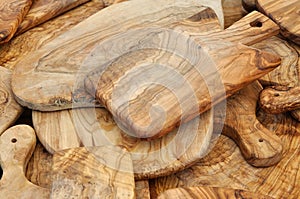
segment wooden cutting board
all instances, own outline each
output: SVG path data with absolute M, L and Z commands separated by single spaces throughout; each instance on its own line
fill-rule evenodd
M 16 102 L 13 96 L 11 89 L 11 71 L 5 68 L 1 67 L 0 68 L 0 135 L 9 127 L 16 121 L 23 111 L 22 107 Z
M 278 56 L 251 48 L 241 44 L 252 44 L 277 33 L 278 28 L 270 19 L 257 12 L 253 12 L 224 31 L 194 36 L 193 40 L 176 34 L 172 31 L 167 29 L 151 30 L 145 30 L 116 36 L 109 43 L 98 46 L 88 59 L 88 67 L 95 63 L 107 63 L 99 66 L 86 77 L 85 84 L 86 89 L 93 95 L 111 112 L 118 124 L 125 132 L 129 132 L 134 136 L 141 138 L 154 139 L 163 136 L 175 127 L 192 119 L 256 79 L 266 74 L 280 64 L 280 60 Z M 174 48 L 174 46 L 182 46 L 180 42 L 187 43 L 188 48 Z M 111 46 L 115 46 L 108 55 L 102 56 L 101 52 L 107 52 Z M 166 41 L 170 41 L 168 46 L 164 46 Z M 183 58 L 182 55 L 190 55 Z M 111 60 L 112 56 L 117 59 Z
M 298 0 L 288 0 L 290 1 L 282 0 L 257 0 L 257 6 L 259 10 L 263 12 L 275 21 L 281 28 L 281 34 L 292 41 L 300 45 L 300 16 L 299 18 L 300 1 Z
M 247 11 L 244 10 L 242 5 L 242 1 L 240 0 L 222 0 L 222 4 L 224 15 L 224 27 L 226 28 L 230 26 L 237 21 L 247 14 Z
M 42 188 L 33 184 L 27 180 L 24 174 L 28 161 L 31 156 L 36 144 L 36 138 L 34 130 L 30 126 L 24 125 L 19 125 L 10 128 L 1 135 L 0 140 L 0 161 L 1 167 L 3 171 L 3 175 L 0 181 L 0 197 L 3 198 L 17 199 L 21 198 L 28 199 L 35 198 L 39 198 L 44 199 L 49 198 L 49 189 Z
M 212 134 L 213 125 L 213 116 L 211 110 L 203 114 L 198 118 L 182 126 L 180 130 L 177 129 L 162 138 L 151 141 L 142 140 L 130 136 L 125 133 L 116 125 L 108 111 L 103 108 L 92 109 L 86 108 L 84 109 L 76 109 L 68 111 L 60 111 L 65 112 L 59 117 L 51 117 L 49 113 L 33 112 L 33 122 L 39 138 L 45 147 L 51 152 L 62 150 L 64 148 L 69 148 L 72 143 L 68 143 L 68 145 L 58 144 L 51 139 L 51 132 L 54 139 L 60 142 L 61 137 L 68 137 L 73 136 L 78 137 L 83 146 L 95 146 L 112 145 L 121 146 L 127 149 L 131 154 L 134 172 L 136 179 L 147 179 L 169 174 L 183 169 L 201 158 L 207 154 Z M 67 128 L 61 128 L 60 120 L 67 121 L 72 121 L 72 125 Z M 61 135 L 52 134 L 58 131 Z M 193 128 L 198 128 L 197 132 Z M 64 114 L 64 118 L 60 117 Z M 189 136 L 185 135 L 189 132 Z
M 101 146 L 103 147 L 77 148 L 69 149 L 55 153 L 53 157 L 53 162 L 52 171 L 53 179 L 51 191 L 51 198 L 72 198 L 76 199 L 85 198 L 135 198 L 135 191 L 134 193 L 135 185 L 132 164 L 130 154 L 126 150 L 116 146 Z
M 80 5 L 90 0 L 62 0 L 58 1 L 56 0 L 33 0 L 33 3 L 29 11 L 24 18 L 22 22 L 18 27 L 16 34 L 17 35 L 18 35 L 46 21 L 59 15 Z
M 298 198 L 300 194 L 300 177 L 299 172 L 300 158 L 299 154 L 300 148 L 300 123 L 295 121 L 289 114 L 270 115 L 259 110 L 258 115 L 259 121 L 275 134 L 279 136 L 282 142 L 283 148 L 283 159 L 277 165 L 266 168 L 257 168 L 252 166 L 245 162 L 236 144 L 225 136 L 221 136 L 214 148 L 209 154 L 193 166 L 175 174 L 165 177 L 158 178 L 150 182 L 151 196 L 155 198 L 166 190 L 179 187 L 211 186 L 218 187 L 226 187 L 234 189 L 239 189 L 248 190 L 255 193 L 270 196 L 274 198 Z
M 34 52 L 22 59 L 15 67 L 13 82 L 14 91 L 20 103 L 34 109 L 46 111 L 50 111 L 70 108 L 73 106 L 94 106 L 94 100 L 85 98 L 84 88 L 80 88 L 74 92 L 72 91 L 81 73 L 77 73 L 84 61 L 86 57 L 95 46 L 104 39 L 135 27 L 163 26 L 165 27 L 171 24 L 193 16 L 207 8 L 202 6 L 205 2 L 220 13 L 222 14 L 221 1 L 204 1 L 189 0 L 183 2 L 179 0 L 165 0 L 161 1 L 157 0 L 151 0 L 151 2 L 142 0 L 136 0 L 113 5 L 99 12 L 49 43 L 39 50 Z M 35 80 L 34 82 L 24 81 L 22 85 L 18 83 L 19 79 L 25 80 L 23 78 Z M 61 56 L 63 51 L 65 56 Z M 38 67 L 35 63 L 40 63 Z
M 254 166 L 259 167 L 264 167 L 271 166 L 278 163 L 281 160 L 283 147 L 280 139 L 274 132 L 270 131 L 263 126 L 256 118 L 257 102 L 259 94 L 262 90 L 262 86 L 257 82 L 253 82 L 253 83 L 243 89 L 234 95 L 227 99 L 226 110 L 226 117 L 225 124 L 222 133 L 234 140 L 239 147 L 243 156 L 247 162 Z M 219 114 L 222 122 L 223 116 L 223 110 L 218 108 L 218 104 L 214 109 L 215 113 L 215 124 L 219 124 Z
M 246 11 L 251 12 L 256 9 L 256 0 L 242 0 L 242 4 L 245 10 L 248 10 Z
M 126 0 L 102 0 L 105 6 L 106 7 L 107 7 L 113 4 L 119 3 L 124 1 L 128 1 Z
M 9 42 L 1 45 L 0 52 L 0 65 L 13 70 L 16 64 L 17 63 L 29 54 L 34 52 L 55 38 L 59 35 L 65 32 L 73 27 L 77 24 L 103 8 L 103 3 L 100 1 L 91 1 L 80 6 L 53 19 L 14 38 Z
M 243 190 L 230 189 L 226 188 L 212 187 L 206 187 L 202 186 L 204 187 L 190 187 L 171 189 L 166 191 L 159 196 L 158 199 L 179 199 L 183 198 L 188 199 L 225 199 L 229 198 L 234 199 L 234 198 L 238 199 L 245 198 L 266 199 L 272 199 L 272 197 L 266 196 L 259 194 Z
M 12 38 L 16 31 L 19 25 L 29 10 L 32 3 L 32 0 L 6 0 L 0 2 L 0 44 L 3 43 L 7 42 Z

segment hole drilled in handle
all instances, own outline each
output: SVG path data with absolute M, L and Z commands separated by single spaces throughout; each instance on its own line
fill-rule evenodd
M 14 137 L 11 141 L 12 143 L 16 143 L 17 141 L 16 137 L 15 139 Z
M 250 23 L 251 28 L 252 27 L 262 27 L 263 25 L 263 23 L 257 20 Z
M 259 140 L 259 142 L 263 142 L 264 141 L 261 137 Z
M 277 93 L 275 93 L 274 96 L 276 97 L 281 96 Z

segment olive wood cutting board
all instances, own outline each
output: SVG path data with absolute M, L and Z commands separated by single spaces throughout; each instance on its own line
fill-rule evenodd
M 266 196 L 248 191 L 242 190 L 214 187 L 208 187 L 202 186 L 204 187 L 193 187 L 177 188 L 168 190 L 159 195 L 158 199 L 183 199 L 181 198 L 188 199 L 228 199 L 228 198 L 232 199 L 236 198 L 237 199 L 247 198 L 264 199 L 272 199 L 272 197 Z
M 206 152 L 208 147 L 206 142 L 210 141 L 212 130 L 212 113 L 203 114 L 199 123 L 198 131 L 189 132 L 190 137 L 183 136 L 184 134 L 180 133 L 180 139 L 175 139 L 178 129 L 169 135 L 156 141 L 150 142 L 145 141 L 131 137 L 123 133 L 117 126 L 108 112 L 104 109 L 76 109 L 72 110 L 68 110 L 52 112 L 43 112 L 33 111 L 33 123 L 38 135 L 39 139 L 50 153 L 69 148 L 82 146 L 97 146 L 107 144 L 119 145 L 125 147 L 132 155 L 134 166 L 134 170 L 137 178 L 144 178 L 160 176 L 183 169 L 183 168 L 202 157 Z M 220 30 L 220 26 L 217 17 L 211 9 L 206 9 L 188 20 L 180 22 L 189 27 L 190 30 L 202 32 Z M 190 148 L 186 151 L 189 155 L 186 157 L 181 157 L 180 162 L 174 159 L 172 153 L 177 155 L 176 148 L 167 147 L 168 150 L 160 150 L 160 157 L 156 157 L 154 153 L 170 144 L 172 140 L 178 145 L 182 145 L 182 148 Z M 185 130 L 192 129 L 193 122 L 189 128 Z M 191 144 L 191 137 L 195 138 Z
M 33 0 L 32 6 L 31 7 L 29 11 L 19 26 L 15 35 L 18 35 L 46 21 L 59 15 L 80 5 L 90 0 L 59 0 L 61 1 L 53 0 Z
M 126 150 L 116 146 L 100 146 L 102 147 L 78 148 L 68 149 L 61 151 L 55 153 L 53 157 L 52 175 L 53 177 L 51 192 L 51 198 L 72 198 L 76 199 L 85 198 L 135 198 L 135 184 L 131 159 L 129 154 Z
M 245 10 L 248 10 L 246 11 L 250 12 L 256 9 L 256 0 L 242 0 L 242 4 Z
M 29 54 L 33 53 L 44 45 L 51 41 L 61 34 L 65 32 L 73 27 L 77 24 L 103 8 L 103 3 L 100 1 L 90 1 L 57 17 L 42 24 L 37 27 L 27 31 L 24 33 L 14 38 L 9 42 L 1 45 L 0 52 L 0 65 L 13 70 L 16 64 L 17 63 Z
M 133 163 L 133 168 L 136 179 L 146 179 L 166 175 L 183 169 L 192 164 L 207 154 L 211 140 L 213 128 L 213 115 L 211 110 L 203 114 L 199 117 L 182 126 L 180 129 L 176 129 L 167 135 L 158 139 L 151 141 L 147 141 L 132 137 L 125 133 L 117 126 L 109 112 L 103 108 L 84 108 L 80 109 L 66 110 L 60 117 L 50 116 L 51 113 L 33 112 L 33 122 L 39 138 L 41 142 L 50 152 L 54 153 L 63 149 L 76 146 L 70 142 L 58 144 L 61 140 L 60 135 L 51 135 L 51 133 L 59 131 L 62 137 L 69 137 L 73 136 L 80 139 L 81 145 L 86 147 L 93 146 L 99 146 L 112 145 L 121 146 L 127 149 L 131 156 Z M 58 120 L 69 121 L 73 122 L 69 127 L 61 127 L 62 123 Z M 50 124 L 48 119 L 52 119 Z M 188 132 L 189 136 L 186 136 Z
M 13 94 L 11 90 L 11 76 L 12 72 L 4 67 L 0 67 L 0 135 L 9 127 L 16 121 L 23 111 L 23 109 L 15 100 Z
M 222 4 L 224 15 L 224 27 L 226 28 L 230 26 L 237 21 L 243 17 L 248 13 L 243 9 L 242 2 L 241 0 L 222 0 Z
M 30 126 L 24 125 L 19 125 L 10 128 L 1 135 L 0 140 L 0 161 L 1 167 L 3 171 L 3 175 L 0 181 L 0 197 L 3 198 L 17 199 L 21 198 L 26 199 L 38 198 L 45 199 L 49 198 L 50 189 L 43 188 L 33 184 L 27 180 L 24 173 L 28 162 L 34 150 L 36 142 L 36 136 L 34 130 Z
M 141 138 L 153 139 L 163 136 L 175 127 L 192 119 L 239 90 L 251 82 L 271 71 L 281 63 L 278 56 L 243 45 L 244 44 L 252 44 L 278 33 L 278 27 L 268 18 L 257 12 L 253 12 L 223 31 L 198 35 L 193 35 L 192 39 L 176 35 L 170 30 L 154 30 L 150 33 L 146 30 L 141 30 L 137 33 L 132 32 L 133 37 L 119 35 L 113 38 L 108 44 L 100 45 L 91 55 L 88 62 L 90 67 L 93 63 L 106 63 L 89 73 L 85 81 L 85 88 L 93 95 L 111 112 L 118 124 L 124 131 L 129 132 L 134 136 Z M 181 42 L 188 43 L 189 48 L 178 49 L 174 50 L 174 46 L 182 46 Z M 101 52 L 107 52 L 111 46 L 115 46 L 106 57 L 101 58 Z M 127 49 L 131 50 L 122 55 L 120 51 Z M 167 46 L 163 46 L 166 40 L 170 41 Z M 184 59 L 176 54 L 187 55 Z M 110 57 L 118 57 L 111 61 Z M 160 44 L 162 47 L 157 48 Z
M 155 198 L 157 196 L 169 189 L 180 187 L 210 186 L 219 187 L 226 187 L 236 189 L 248 190 L 252 192 L 277 198 L 298 198 L 300 194 L 300 177 L 299 173 L 300 159 L 299 153 L 300 149 L 300 123 L 296 121 L 288 114 L 283 114 L 275 115 L 269 114 L 259 111 L 258 116 L 259 121 L 271 131 L 275 134 L 280 137 L 283 147 L 282 160 L 276 165 L 266 168 L 257 168 L 252 166 L 245 162 L 239 149 L 235 143 L 226 137 L 221 135 L 213 150 L 206 156 L 191 167 L 172 175 L 155 179 L 150 181 L 150 188 L 151 196 Z
M 17 30 L 17 29 L 19 25 L 22 21 L 25 16 L 28 12 L 32 3 L 32 0 L 4 0 L 0 2 L 0 44 L 3 43 L 8 42 L 13 36 Z
M 281 29 L 281 33 L 283 36 L 300 45 L 300 18 L 299 14 L 300 6 L 300 1 L 298 0 L 258 0 L 256 1 L 257 7 L 258 9 L 263 12 L 271 18 L 279 25 Z
M 83 87 L 73 88 L 82 75 L 82 79 L 88 71 L 81 72 L 82 65 L 91 51 L 98 43 L 119 33 L 123 33 L 130 29 L 141 27 L 165 27 L 193 16 L 207 8 L 202 6 L 205 2 L 219 13 L 219 18 L 223 19 L 222 12 L 221 1 L 202 1 L 190 0 L 186 1 L 172 0 L 153 0 L 149 1 L 139 0 L 135 0 L 113 5 L 102 10 L 45 45 L 37 51 L 29 54 L 25 57 L 15 66 L 14 77 L 12 83 L 14 92 L 19 102 L 24 105 L 36 110 L 49 111 L 67 109 L 73 106 L 94 106 L 94 100 L 89 98 L 85 100 L 86 94 Z M 90 66 L 91 70 L 100 64 L 96 63 Z M 24 79 L 31 79 L 32 81 L 24 81 Z M 21 78 L 23 83 L 18 83 Z
M 239 147 L 243 156 L 247 162 L 254 166 L 259 167 L 264 167 L 271 166 L 278 163 L 281 160 L 283 147 L 280 138 L 273 132 L 264 127 L 257 119 L 256 115 L 257 105 L 257 101 L 259 97 L 262 87 L 258 82 L 253 82 L 253 83 L 241 90 L 239 92 L 227 99 L 226 110 L 226 118 L 223 130 L 223 134 L 229 137 L 234 140 Z M 219 116 L 221 113 L 221 122 L 223 117 L 223 110 L 218 108 L 218 104 L 215 109 L 215 124 L 219 123 Z

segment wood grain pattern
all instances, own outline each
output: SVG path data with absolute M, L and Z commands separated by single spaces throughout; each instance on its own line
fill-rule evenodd
M 90 0 L 59 0 L 61 1 L 53 0 L 33 0 L 33 3 L 29 11 L 24 18 L 22 22 L 18 27 L 17 31 L 15 35 L 18 35 L 36 26 L 49 20 L 50 19 L 55 17 L 82 4 Z
M 265 111 L 269 113 L 276 114 L 294 110 L 299 109 L 300 109 L 300 94 L 299 96 L 300 90 L 300 86 L 291 88 L 282 86 L 273 86 L 275 87 L 270 87 L 263 90 L 260 95 L 259 101 L 261 106 Z
M 141 181 L 136 181 L 135 183 L 135 187 L 136 199 L 150 199 L 150 198 L 149 181 L 147 180 L 139 180 Z
M 107 7 L 111 5 L 125 1 L 128 1 L 126 0 L 102 0 L 106 8 Z
M 300 2 L 297 0 L 292 0 L 288 1 L 284 0 L 257 0 L 257 6 L 259 10 L 263 12 L 275 21 L 281 28 L 281 33 L 283 36 L 300 45 L 300 20 L 299 16 Z
M 262 195 L 243 190 L 239 190 L 223 188 L 213 187 L 188 187 L 184 188 L 180 188 L 172 189 L 166 191 L 159 196 L 158 199 L 179 199 L 183 198 L 188 199 L 205 199 L 203 198 L 210 199 L 225 199 L 230 198 L 234 199 L 234 198 L 238 199 L 245 198 L 268 199 L 272 199 L 272 197 Z
M 227 43 L 236 41 L 251 44 L 277 33 L 278 29 L 272 21 L 258 12 L 253 12 L 226 30 L 206 35 L 195 35 L 195 44 L 188 38 L 179 36 L 170 30 L 141 30 L 131 38 L 122 35 L 114 38 L 109 44 L 115 48 L 99 63 L 108 63 L 100 66 L 88 75 L 85 81 L 85 88 L 93 95 L 108 109 L 125 132 L 129 132 L 140 138 L 153 139 L 161 137 L 180 124 L 188 121 L 205 111 L 251 82 L 269 72 L 280 64 L 280 58 L 275 55 L 235 43 Z M 102 46 L 92 54 L 89 61 L 101 56 L 98 52 L 103 52 Z M 171 45 L 180 46 L 181 42 L 187 43 L 184 48 L 176 49 Z M 256 27 L 251 22 L 262 22 L 262 28 Z M 170 46 L 164 46 L 164 41 L 170 41 Z M 135 45 L 138 50 L 125 50 L 132 49 Z M 129 53 L 120 54 L 121 50 Z M 110 57 L 118 57 L 111 61 Z M 179 57 L 183 55 L 190 55 L 186 57 Z M 190 50 L 196 48 L 198 50 Z
M 223 134 L 229 137 L 234 140 L 239 147 L 243 156 L 247 162 L 254 166 L 259 167 L 264 167 L 271 166 L 278 163 L 281 160 L 283 147 L 280 138 L 278 137 L 272 132 L 267 129 L 258 121 L 256 117 L 257 101 L 259 97 L 259 94 L 262 89 L 261 85 L 257 82 L 254 82 L 237 93 L 231 97 L 227 99 L 226 113 L 226 117 L 225 124 L 223 130 Z M 214 108 L 215 114 L 215 124 L 218 124 L 219 119 L 218 115 L 222 114 L 221 115 L 221 119 L 223 116 L 223 109 L 218 109 L 218 105 Z
M 18 27 L 29 10 L 32 3 L 32 0 L 6 0 L 0 2 L 0 44 L 3 43 L 8 42 L 13 36 L 17 30 Z
M 83 87 L 73 92 L 74 84 L 79 78 L 81 74 L 76 74 L 87 56 L 97 43 L 108 37 L 139 26 L 166 26 L 190 17 L 206 9 L 202 5 L 204 1 L 191 0 L 183 2 L 178 0 L 174 1 L 168 0 L 161 1 L 153 0 L 149 3 L 142 0 L 125 2 L 109 7 L 96 14 L 78 25 L 71 30 L 52 41 L 38 51 L 31 54 L 22 59 L 16 67 L 15 74 L 16 79 L 32 79 L 37 80 L 34 82 L 23 82 L 22 88 L 18 85 L 17 81 L 13 81 L 14 92 L 21 103 L 34 109 L 44 110 L 54 110 L 67 109 L 78 104 L 82 106 L 85 105 L 94 106 L 94 101 L 90 99 L 84 99 L 85 93 L 82 95 Z M 213 1 L 205 1 L 217 10 L 221 10 L 221 2 Z M 35 68 L 35 62 L 41 62 L 36 71 Z M 66 56 L 60 56 L 62 50 Z M 23 92 L 26 87 L 26 94 Z M 62 68 L 61 63 L 65 63 Z M 92 26 L 87 24 L 93 24 Z
M 51 197 L 56 198 L 131 198 L 135 197 L 134 187 L 135 187 L 132 163 L 129 153 L 125 150 L 115 146 L 101 146 L 103 147 L 77 148 L 69 149 L 55 153 L 53 157 L 53 164 L 52 171 L 53 179 L 51 193 Z
M 298 85 L 299 79 L 299 75 L 298 62 L 299 58 L 296 49 L 286 41 L 277 37 L 273 37 L 253 45 L 253 47 L 266 51 L 279 55 L 281 58 L 281 65 L 272 71 L 261 78 L 259 80 L 264 87 L 269 86 L 282 86 L 293 87 Z
M 242 4 L 245 10 L 248 10 L 246 11 L 250 12 L 254 10 L 256 10 L 256 0 L 242 0 Z
M 0 68 L 0 135 L 9 127 L 16 121 L 23 111 L 22 107 L 16 102 L 13 96 L 13 94 L 11 90 L 11 71 L 5 68 L 1 67 Z
M 299 153 L 300 149 L 300 123 L 295 121 L 287 114 L 272 115 L 259 111 L 258 116 L 259 121 L 263 123 L 270 131 L 274 131 L 275 134 L 279 136 L 283 144 L 283 158 L 276 166 L 265 168 L 257 168 L 252 166 L 245 162 L 237 146 L 231 140 L 224 136 L 220 137 L 213 150 L 196 164 L 189 168 L 183 171 L 167 177 L 158 178 L 150 182 L 151 186 L 151 192 L 153 197 L 157 196 L 166 190 L 178 187 L 211 186 L 218 187 L 224 187 L 247 190 L 260 194 L 267 195 L 276 198 L 298 198 L 300 194 L 300 175 L 298 175 L 300 159 Z
M 1 45 L 0 52 L 0 65 L 6 68 L 10 69 L 14 69 L 16 64 L 17 63 L 29 54 L 34 52 L 55 38 L 73 27 L 80 22 L 103 8 L 103 3 L 100 1 L 91 1 L 76 8 L 43 24 L 24 33 L 13 39 L 9 42 Z
M 242 5 L 242 0 L 222 0 L 222 4 L 224 15 L 224 27 L 226 28 L 230 26 L 237 21 L 243 17 L 247 14 L 247 11 L 245 11 Z
M 109 112 L 103 108 L 87 108 L 83 109 L 75 109 L 71 111 L 65 111 L 64 118 L 60 117 L 53 117 L 49 115 L 53 114 L 56 115 L 56 112 L 48 113 L 34 112 L 40 117 L 33 117 L 34 126 L 38 123 L 44 126 L 36 130 L 46 130 L 37 133 L 40 137 L 45 138 L 45 134 L 51 135 L 53 128 L 60 129 L 60 133 L 67 137 L 73 134 L 77 134 L 81 141 L 82 145 L 87 146 L 95 146 L 112 145 L 121 146 L 127 149 L 131 154 L 136 179 L 146 179 L 169 174 L 181 170 L 195 162 L 207 154 L 212 134 L 212 130 L 213 118 L 212 111 L 203 114 L 198 118 L 182 126 L 180 130 L 177 129 L 165 136 L 159 139 L 151 141 L 142 140 L 132 137 L 124 132 L 117 126 Z M 69 128 L 57 128 L 62 123 L 58 120 L 68 121 L 69 120 L 74 123 Z M 55 143 L 48 139 L 40 139 L 43 144 L 47 146 Z M 55 152 L 55 150 L 63 150 L 62 145 L 58 146 L 53 145 L 50 152 Z M 49 123 L 49 116 L 52 118 L 51 123 Z M 189 132 L 189 138 L 185 135 Z M 198 128 L 197 132 L 193 128 Z M 59 139 L 58 135 L 53 134 Z M 42 119 L 37 122 L 36 119 Z M 178 147 L 181 149 L 179 152 Z
M 26 199 L 35 198 L 49 198 L 49 190 L 35 185 L 29 182 L 26 178 L 24 174 L 28 161 L 31 156 L 36 144 L 36 139 L 34 130 L 30 126 L 24 125 L 19 125 L 10 128 L 1 135 L 0 140 L 0 159 L 1 167 L 3 170 L 3 175 L 0 181 L 0 198 L 8 198 L 15 199 L 22 198 Z
M 29 161 L 28 164 L 26 171 L 26 177 L 29 181 L 38 186 L 46 188 L 51 189 L 52 178 L 51 169 L 52 171 L 53 158 L 51 154 L 47 152 L 45 148 L 39 143 L 38 142 L 32 156 Z

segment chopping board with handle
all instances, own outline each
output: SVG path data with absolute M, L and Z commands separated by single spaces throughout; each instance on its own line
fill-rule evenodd
M 50 189 L 43 188 L 33 184 L 27 180 L 24 173 L 28 162 L 34 150 L 36 142 L 36 136 L 34 130 L 30 126 L 24 125 L 19 125 L 10 128 L 1 135 L 0 140 L 0 159 L 1 167 L 3 170 L 3 175 L 0 181 L 0 197 L 3 198 L 19 199 L 20 198 L 28 199 L 35 198 L 39 198 L 44 199 L 49 198 Z
M 267 199 L 272 199 L 272 197 L 267 196 L 252 192 L 244 190 L 226 188 L 216 187 L 212 187 L 205 186 L 201 187 L 189 187 L 170 189 L 164 192 L 158 196 L 158 199 L 179 199 L 183 198 L 188 199 L 225 199 L 229 198 L 234 199 L 234 198 L 239 199 L 246 198 Z
M 33 0 L 32 6 L 18 27 L 17 32 L 16 30 L 16 35 L 18 35 L 46 21 L 59 15 L 80 5 L 90 0 L 59 0 L 61 1 L 53 0 Z
M 141 27 L 165 27 L 193 16 L 207 8 L 203 6 L 205 3 L 217 11 L 218 17 L 222 19 L 222 12 L 221 1 L 193 0 L 184 1 L 176 0 L 153 0 L 149 1 L 139 0 L 135 0 L 112 5 L 102 10 L 45 45 L 37 51 L 33 52 L 25 57 L 15 66 L 14 75 L 12 82 L 12 86 L 18 102 L 35 110 L 48 111 L 67 109 L 72 107 L 87 106 L 95 106 L 93 99 L 87 98 L 84 88 L 80 83 L 81 75 L 83 80 L 84 74 L 101 64 L 99 62 L 89 66 L 89 70 L 85 71 L 80 69 L 85 69 L 83 65 L 91 51 L 98 44 L 116 34 L 125 32 L 130 29 Z M 23 80 L 21 85 L 19 80 Z M 34 81 L 25 81 L 30 79 Z
M 15 100 L 13 94 L 11 90 L 11 76 L 12 72 L 4 67 L 0 67 L 0 135 L 9 127 L 16 121 L 23 111 L 23 109 Z
M 264 167 L 271 166 L 278 163 L 281 160 L 283 147 L 280 138 L 274 133 L 264 127 L 257 119 L 256 115 L 257 105 L 257 101 L 259 97 L 259 94 L 263 88 L 258 82 L 253 82 L 253 83 L 241 90 L 237 93 L 227 99 L 226 114 L 226 119 L 224 125 L 223 134 L 224 134 L 234 140 L 239 147 L 243 156 L 248 163 L 256 167 Z M 218 124 L 218 115 L 222 113 L 223 109 L 219 110 L 217 105 L 214 110 L 215 110 L 215 124 Z
M 32 3 L 32 0 L 6 0 L 0 2 L 0 43 L 4 43 L 9 41 L 13 36 L 17 30 L 17 29 L 19 25 L 22 21 L 25 16 L 28 12 Z
M 300 1 L 298 0 L 288 0 L 290 1 L 284 0 L 257 0 L 256 4 L 258 9 L 267 15 L 279 25 L 281 29 L 281 34 L 292 41 L 300 45 L 300 16 L 299 18 Z
M 135 185 L 131 159 L 129 154 L 126 150 L 116 146 L 100 146 L 102 147 L 78 148 L 68 149 L 54 153 L 52 171 L 53 178 L 51 192 L 51 197 L 54 198 L 112 198 L 135 198 Z
M 191 37 L 186 37 L 181 34 L 177 34 L 168 29 L 162 30 L 142 30 L 114 37 L 108 44 L 100 45 L 88 59 L 89 66 L 98 59 L 104 59 L 99 63 L 105 63 L 87 75 L 85 82 L 86 89 L 93 95 L 111 112 L 119 126 L 126 132 L 130 132 L 134 136 L 141 138 L 154 139 L 162 136 L 177 126 L 192 119 L 239 90 L 251 82 L 271 71 L 280 64 L 280 58 L 276 55 L 243 45 L 244 44 L 250 45 L 278 33 L 278 26 L 265 16 L 257 12 L 253 12 L 223 31 L 206 34 L 196 34 Z M 106 59 L 101 53 L 111 46 L 115 46 Z M 184 46 L 180 42 L 187 43 L 188 48 L 175 48 L 179 46 Z M 120 51 L 124 52 L 126 48 L 131 49 L 127 53 L 119 55 Z M 111 61 L 110 57 L 118 57 Z
M 74 147 L 85 146 L 117 145 L 124 147 L 131 153 L 133 162 L 134 171 L 136 179 L 144 179 L 157 177 L 181 170 L 196 161 L 207 153 L 208 147 L 212 133 L 213 116 L 211 111 L 200 116 L 198 121 L 189 122 L 181 131 L 178 128 L 168 135 L 157 140 L 149 142 L 132 137 L 126 134 L 117 126 L 112 117 L 107 110 L 100 108 L 95 109 L 91 108 L 82 108 L 80 109 L 67 110 L 52 112 L 45 112 L 33 111 L 33 124 L 41 142 L 49 152 L 54 153 L 57 151 Z M 217 31 L 221 29 L 216 14 L 210 9 L 206 9 L 189 18 L 173 25 L 173 29 L 184 26 L 188 27 L 190 32 L 198 32 Z M 175 145 L 180 146 L 187 155 L 181 156 Z M 190 137 L 184 136 L 189 132 Z M 194 125 L 198 123 L 198 127 Z

